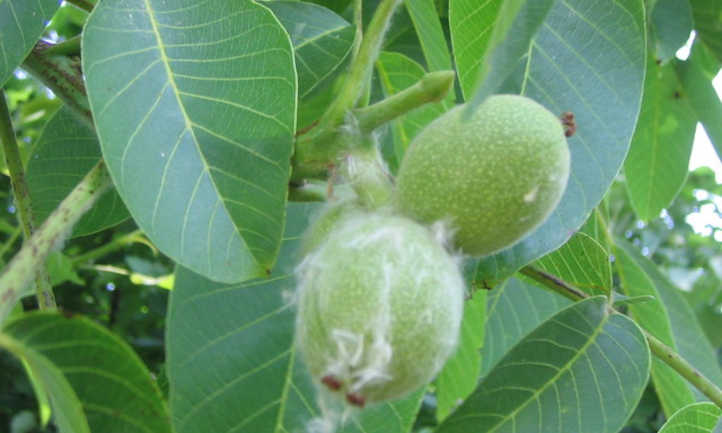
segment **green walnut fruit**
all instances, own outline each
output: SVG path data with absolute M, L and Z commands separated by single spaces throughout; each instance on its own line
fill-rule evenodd
M 447 220 L 455 231 L 454 243 L 465 253 L 475 256 L 488 255 L 513 245 L 544 222 L 558 204 L 566 187 L 570 168 L 570 157 L 564 131 L 559 118 L 531 99 L 516 95 L 498 95 L 490 97 L 473 112 L 469 112 L 466 105 L 458 106 L 436 119 L 414 138 L 400 166 L 397 182 L 397 201 L 401 210 L 415 219 L 428 223 Z
M 304 234 L 302 238 L 300 252 L 304 256 L 314 250 L 324 242 L 328 236 L 339 223 L 349 218 L 362 212 L 362 207 L 360 206 L 356 197 L 349 197 L 332 202 L 326 205 L 315 218 L 313 223 Z
M 454 349 L 457 341 L 463 310 L 464 283 L 458 265 L 437 240 L 431 230 L 406 218 L 378 213 L 361 213 L 344 220 L 328 236 L 298 267 L 298 289 L 297 344 L 308 368 L 315 380 L 351 404 L 357 406 L 398 398 L 418 389 L 432 380 Z

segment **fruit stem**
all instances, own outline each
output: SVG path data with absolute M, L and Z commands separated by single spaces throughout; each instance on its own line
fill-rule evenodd
M 87 0 L 65 0 L 69 3 L 74 5 L 75 6 L 88 12 L 92 12 L 94 5 Z
M 365 136 L 378 127 L 412 110 L 429 103 L 441 101 L 452 88 L 455 75 L 453 71 L 436 71 L 425 75 L 416 84 L 373 105 L 351 111 L 351 119 L 355 118 L 357 131 L 350 132 Z M 304 135 L 297 143 L 294 158 L 294 171 L 292 177 L 292 181 L 327 177 L 329 164 L 333 163 L 342 152 L 350 150 L 349 145 L 353 140 L 342 140 L 342 134 L 348 134 L 348 131 L 328 130 L 320 130 L 316 129 L 320 133 Z
M 439 102 L 444 99 L 453 86 L 455 75 L 454 71 L 439 71 L 426 74 L 415 84 L 371 106 L 355 110 L 355 115 L 357 119 L 361 133 L 369 133 L 378 127 L 416 108 L 428 103 Z
M 30 238 L 34 228 L 31 199 L 26 181 L 24 169 L 4 92 L 0 88 L 0 141 L 2 141 L 3 149 L 17 208 L 17 216 L 26 240 Z M 36 295 L 38 306 L 42 309 L 54 309 L 56 304 L 49 278 L 45 269 L 41 267 L 37 272 L 35 280 Z
M 4 320 L 20 298 L 25 294 L 26 287 L 33 277 L 43 265 L 50 251 L 62 243 L 71 232 L 73 226 L 80 218 L 110 187 L 112 183 L 104 164 L 101 160 L 90 171 L 29 239 L 25 241 L 21 249 L 13 258 L 0 276 L 0 323 Z
M 640 327 L 653 354 L 660 360 L 673 369 L 706 396 L 722 410 L 722 390 L 700 372 L 691 364 L 671 348 L 667 346 L 647 331 Z M 570 284 L 552 275 L 530 266 L 520 269 L 520 273 L 540 283 L 547 288 L 573 301 L 578 301 L 590 297 Z M 615 312 L 619 311 L 609 308 Z
M 324 177 L 327 173 L 327 167 L 343 149 L 343 143 L 339 143 L 338 137 L 341 132 L 339 128 L 344 122 L 351 109 L 355 106 L 370 81 L 372 69 L 380 50 L 384 35 L 393 14 L 401 0 L 381 0 L 365 32 L 340 89 L 337 96 L 320 119 L 317 126 L 309 133 L 302 136 L 297 142 L 293 160 L 294 170 L 293 180 L 300 180 L 304 178 Z

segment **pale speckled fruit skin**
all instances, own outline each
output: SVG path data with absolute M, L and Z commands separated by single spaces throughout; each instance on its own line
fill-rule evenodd
M 465 253 L 474 256 L 485 256 L 514 245 L 545 221 L 560 201 L 566 186 L 570 169 L 570 155 L 560 120 L 545 108 L 531 99 L 516 95 L 496 95 L 490 97 L 471 113 L 465 113 L 466 105 L 457 106 L 434 121 L 415 137 L 401 164 L 397 180 L 397 206 L 405 213 L 422 222 L 429 223 L 447 219 L 455 230 L 454 244 Z
M 434 238 L 429 229 L 403 217 L 365 213 L 348 219 L 330 234 L 326 241 L 298 266 L 298 290 L 297 343 L 310 372 L 318 384 L 329 373 L 342 383 L 344 387 L 335 394 L 341 399 L 346 392 L 355 392 L 368 404 L 401 397 L 430 382 L 455 348 L 463 311 L 464 282 L 457 264 Z M 363 353 L 356 365 L 351 365 L 339 350 L 338 339 L 334 337 L 334 330 L 356 333 L 363 341 Z M 353 389 L 354 375 L 375 364 L 391 378 Z M 385 364 L 382 360 L 384 352 L 382 343 L 388 343 L 390 358 Z M 337 368 L 340 360 L 343 368 Z
M 353 198 L 348 198 L 327 204 L 316 217 L 310 227 L 307 229 L 302 238 L 300 252 L 304 256 L 314 250 L 325 241 L 331 231 L 342 221 L 362 212 L 362 209 L 355 197 Z

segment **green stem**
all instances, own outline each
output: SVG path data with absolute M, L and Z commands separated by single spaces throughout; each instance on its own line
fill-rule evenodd
M 426 74 L 418 83 L 371 106 L 353 110 L 353 115 L 357 120 L 359 131 L 351 131 L 364 136 L 378 127 L 400 116 L 425 104 L 442 100 L 453 87 L 454 71 L 438 71 Z M 335 163 L 340 153 L 349 150 L 350 138 L 345 140 L 341 139 L 341 133 L 335 129 L 326 129 L 317 134 L 309 141 L 298 142 L 294 156 L 294 171 L 291 180 L 297 182 L 305 179 L 326 178 L 328 173 L 329 165 Z
M 91 170 L 38 229 L 23 245 L 20 251 L 16 254 L 0 276 L 0 322 L 5 319 L 16 303 L 25 293 L 25 288 L 43 265 L 50 251 L 62 243 L 71 232 L 74 225 L 80 218 L 103 194 L 112 184 L 110 177 L 102 161 L 97 164 Z
M 37 48 L 42 49 L 42 55 L 46 57 L 59 55 L 68 56 L 80 56 L 81 50 L 81 36 L 77 36 L 62 42 L 51 45 L 47 45 L 44 43 Z
M 361 133 L 369 133 L 378 127 L 408 112 L 425 104 L 442 101 L 452 88 L 455 76 L 454 71 L 437 71 L 425 75 L 415 84 L 371 106 L 354 110 Z
M 366 82 L 370 79 L 372 69 L 378 55 L 386 29 L 400 0 L 382 0 L 377 7 L 376 11 L 366 31 L 356 56 L 353 60 L 348 74 L 338 95 L 322 118 L 320 125 L 334 128 L 341 124 L 348 110 L 352 108 L 362 93 Z
M 722 409 L 722 390 L 711 381 L 703 375 L 691 364 L 672 349 L 663 343 L 644 329 L 642 329 L 652 352 L 656 357 L 673 369 L 693 385 L 719 407 Z M 520 270 L 520 273 L 529 277 L 540 283 L 545 287 L 574 301 L 579 301 L 590 296 L 580 291 L 568 283 L 554 276 L 530 266 L 526 266 Z
M 67 2 L 76 6 L 81 9 L 86 10 L 84 11 L 90 12 L 93 10 L 94 4 L 86 0 L 66 0 Z
M 0 138 L 2 142 L 4 154 L 12 185 L 19 222 L 26 240 L 30 238 L 34 229 L 34 222 L 30 195 L 25 178 L 25 173 L 9 112 L 4 91 L 0 90 Z M 35 285 L 38 304 L 41 309 L 54 309 L 56 305 L 49 278 L 45 270 L 42 266 L 37 272 Z
M 22 64 L 23 68 L 41 81 L 47 87 L 55 93 L 68 107 L 74 111 L 85 124 L 94 129 L 94 126 L 87 96 L 84 85 L 79 59 L 62 56 L 45 55 L 44 52 L 51 46 L 47 43 L 39 42 Z
M 645 331 L 645 335 L 653 354 L 672 368 L 693 385 L 719 407 L 722 409 L 722 390 L 700 372 L 692 365 L 673 350 L 652 335 Z
M 78 256 L 73 257 L 70 259 L 71 265 L 75 267 L 81 264 L 98 259 L 108 254 L 124 247 L 127 245 L 135 243 L 139 238 L 143 236 L 143 232 L 139 229 L 116 238 L 104 245 Z
M 382 0 L 379 4 L 373 17 L 367 28 L 356 55 L 353 59 L 340 90 L 334 100 L 319 121 L 317 126 L 308 134 L 302 136 L 297 142 L 294 157 L 294 180 L 310 177 L 324 176 L 326 172 L 326 166 L 334 160 L 339 151 L 343 150 L 343 144 L 338 143 L 339 126 L 343 124 L 346 115 L 356 104 L 370 80 L 372 69 L 382 43 L 384 34 L 390 22 L 392 15 L 401 0 Z M 298 167 L 310 161 L 314 163 L 315 167 Z

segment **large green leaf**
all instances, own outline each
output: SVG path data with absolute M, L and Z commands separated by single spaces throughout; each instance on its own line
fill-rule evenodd
M 641 326 L 667 345 L 675 349 L 677 347 L 671 327 L 668 313 L 652 280 L 647 276 L 634 259 L 627 251 L 634 247 L 623 241 L 619 240 L 615 248 L 616 266 L 620 279 L 620 285 L 623 293 L 629 296 L 653 296 L 653 300 L 647 302 L 628 305 L 630 314 L 637 322 Z M 656 391 L 665 414 L 669 416 L 685 406 L 695 401 L 695 397 L 686 381 L 667 365 L 655 357 L 652 366 L 651 375 Z
M 645 66 L 645 43 L 644 12 L 642 0 L 563 0 L 555 3 L 532 42 L 530 51 L 520 64 L 516 72 L 501 90 L 505 92 L 521 93 L 540 102 L 554 113 L 572 112 L 576 117 L 577 133 L 568 140 L 571 154 L 571 172 L 566 191 L 559 205 L 547 221 L 531 235 L 513 247 L 483 260 L 484 278 L 492 282 L 508 276 L 522 266 L 559 247 L 582 225 L 593 208 L 598 204 L 622 165 L 633 133 L 641 99 Z
M 70 384 L 58 367 L 37 351 L 6 335 L 0 334 L 0 347 L 7 350 L 23 361 L 24 366 L 29 369 L 28 373 L 36 387 L 36 391 L 45 392 L 48 399 L 52 408 L 55 423 L 61 433 L 90 433 L 88 422 L 84 413 L 82 405 Z
M 666 61 L 674 57 L 678 49 L 684 45 L 689 37 L 694 25 L 691 7 L 688 0 L 658 0 L 653 7 L 651 14 L 651 22 L 656 42 L 656 50 L 657 58 L 663 61 Z
M 722 3 L 717 0 L 689 0 L 692 7 L 695 25 L 695 29 L 702 40 L 716 56 L 722 62 Z
M 476 290 L 470 299 L 465 302 L 464 313 L 459 340 L 459 345 L 455 353 L 446 363 L 436 380 L 436 390 L 437 406 L 436 415 L 438 420 L 443 420 L 462 401 L 471 394 L 475 387 L 481 371 L 482 361 L 480 351 L 484 338 L 484 333 L 486 302 L 486 290 Z
M 87 126 L 77 120 L 77 116 L 68 107 L 61 107 L 48 121 L 27 164 L 26 177 L 33 205 L 34 217 L 39 226 L 82 179 L 101 157 L 100 146 L 95 133 Z M 79 236 L 90 234 L 118 224 L 129 217 L 128 212 L 115 190 L 103 196 L 79 221 L 74 227 L 73 236 Z
M 480 0 L 449 0 L 449 23 L 454 56 L 459 80 L 464 97 L 468 100 L 472 97 L 481 73 L 481 67 L 485 54 L 488 49 L 495 21 L 503 2 L 499 0 L 484 1 Z
M 293 1 L 271 1 L 263 4 L 271 9 L 289 34 L 295 51 L 295 61 L 298 74 L 298 94 L 301 102 L 314 92 L 329 84 L 341 71 L 351 51 L 356 28 L 327 8 L 310 3 Z
M 675 68 L 685 94 L 697 118 L 702 124 L 716 150 L 718 155 L 722 155 L 722 110 L 722 103 L 704 67 L 706 53 L 704 48 L 700 43 L 695 43 L 692 50 L 692 54 L 687 61 L 675 61 Z
M 314 388 L 293 343 L 295 315 L 293 304 L 294 288 L 293 270 L 298 258 L 296 252 L 300 235 L 307 225 L 308 217 L 316 207 L 302 204 L 289 204 L 287 228 L 279 261 L 271 277 L 231 286 L 212 282 L 183 268 L 177 268 L 176 284 L 171 296 L 167 329 L 167 355 L 170 384 L 170 401 L 175 431 L 179 433 L 259 433 L 282 433 L 304 431 L 310 420 L 320 415 Z M 338 433 L 365 432 L 404 433 L 409 431 L 420 403 L 421 394 L 417 393 L 407 399 L 366 409 L 347 423 Z
M 549 273 L 560 278 L 585 292 L 593 295 L 602 294 L 609 295 L 612 285 L 611 266 L 608 253 L 596 240 L 584 233 L 578 232 L 558 250 L 545 256 L 536 262 L 536 266 Z
M 722 409 L 711 403 L 703 402 L 689 405 L 672 415 L 659 431 L 659 433 L 712 433 L 716 431 L 715 428 L 722 419 Z
M 58 0 L 5 0 L 0 2 L 0 87 L 4 85 L 15 69 L 23 61 L 42 34 L 47 24 L 53 16 L 59 5 Z
M 648 277 L 659 293 L 659 298 L 665 306 L 678 352 L 708 378 L 713 382 L 718 384 L 722 384 L 722 372 L 714 349 L 711 345 L 699 323 L 694 312 L 681 292 L 660 270 L 652 261 L 645 257 L 634 247 L 619 239 L 615 241 L 618 246 L 624 246 L 624 250 L 634 261 Z M 698 399 L 703 397 L 697 392 Z
M 422 66 L 400 53 L 381 52 L 376 63 L 376 68 L 384 94 L 389 96 L 399 92 L 417 83 L 425 73 Z M 392 122 L 392 127 L 395 155 L 398 161 L 400 161 L 414 136 L 418 133 L 428 124 L 446 110 L 446 102 L 427 104 L 408 113 Z
M 104 157 L 115 185 L 135 220 L 159 249 L 182 265 L 218 281 L 236 282 L 268 273 L 277 255 L 284 226 L 286 197 L 295 122 L 296 82 L 293 52 L 287 33 L 268 9 L 249 0 L 212 0 L 201 3 L 191 0 L 104 0 L 95 8 L 84 30 L 83 65 L 89 96 Z
M 624 167 L 627 188 L 632 206 L 640 219 L 648 221 L 658 217 L 661 210 L 669 205 L 680 191 L 686 179 L 697 119 L 686 96 L 683 92 L 672 64 L 661 65 L 657 63 L 654 57 L 650 55 L 647 71 L 644 98 L 638 123 Z
M 605 297 L 595 297 L 577 303 L 560 312 L 537 328 L 510 351 L 481 382 L 473 395 L 436 430 L 440 433 L 563 431 L 606 433 L 615 433 L 621 429 L 637 405 L 646 385 L 649 373 L 650 353 L 644 336 L 634 322 L 622 315 L 608 312 Z
M 91 431 L 109 433 L 170 433 L 170 422 L 167 409 L 157 386 L 146 367 L 128 344 L 104 328 L 87 319 L 78 316 L 68 317 L 58 313 L 37 312 L 26 314 L 15 320 L 8 322 L 3 331 L 24 346 L 36 352 L 51 362 L 67 379 L 82 405 Z M 65 394 L 54 394 L 54 390 L 46 387 L 52 402 L 72 397 Z M 39 375 L 39 369 L 33 369 L 34 374 Z
M 451 57 L 439 18 L 434 4 L 434 0 L 405 0 L 404 4 L 412 21 L 427 63 L 429 71 L 449 70 L 452 69 Z M 453 92 L 450 92 L 450 96 L 453 96 Z
M 530 283 L 516 278 L 510 278 L 506 283 L 493 289 L 487 297 L 487 310 L 485 330 L 485 338 L 482 350 L 482 371 L 480 376 L 486 376 L 501 358 L 524 337 L 542 323 L 564 308 L 571 304 L 569 300 Z

